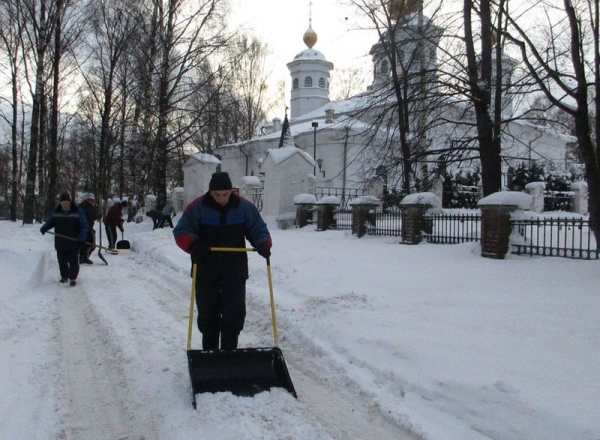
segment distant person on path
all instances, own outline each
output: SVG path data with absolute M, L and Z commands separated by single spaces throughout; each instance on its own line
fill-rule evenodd
M 163 222 L 162 223 L 163 216 L 162 212 L 161 212 L 157 210 L 151 210 L 146 213 L 146 216 L 151 218 L 153 222 L 153 230 L 154 230 L 160 227 L 162 228 Z
M 95 220 L 100 220 L 102 216 L 99 207 L 97 206 L 95 196 L 90 193 L 85 193 L 80 196 L 81 203 L 78 205 L 84 212 L 84 214 L 88 223 L 88 231 L 86 239 L 86 243 L 90 243 L 93 245 L 86 244 L 81 248 L 80 257 L 80 264 L 93 264 L 93 262 L 90 258 L 91 253 L 95 250 L 96 233 L 94 227 Z
M 109 249 L 115 249 L 117 240 L 117 227 L 121 232 L 125 232 L 123 226 L 124 221 L 122 217 L 123 215 L 123 208 L 127 208 L 127 201 L 123 201 L 114 203 L 108 211 L 104 219 L 105 229 L 107 236 Z
M 269 231 L 258 210 L 252 203 L 232 193 L 232 184 L 228 173 L 213 173 L 207 193 L 188 204 L 173 232 L 177 245 L 192 256 L 192 262 L 197 265 L 195 292 L 198 315 L 198 327 L 203 336 L 202 343 L 203 350 L 216 350 L 220 348 L 224 350 L 232 350 L 237 348 L 239 335 L 243 328 L 246 315 L 245 297 L 248 274 L 248 258 L 246 252 L 211 252 L 209 247 L 231 247 L 242 248 L 246 247 L 246 238 L 263 258 L 269 258 L 272 243 Z
M 55 249 L 57 253 L 60 275 L 60 282 L 65 283 L 70 280 L 70 285 L 75 286 L 79 271 L 79 260 L 80 250 L 84 245 L 88 231 L 88 224 L 84 212 L 73 203 L 68 192 L 60 195 L 59 204 L 44 224 L 39 230 L 43 234 L 54 227 L 56 233 L 70 238 L 55 236 Z
M 170 203 L 166 205 L 165 206 L 162 211 L 162 215 L 163 215 L 161 224 L 159 225 L 160 229 L 164 227 L 165 222 L 169 224 L 170 228 L 173 228 L 172 218 L 176 215 L 176 212 L 173 206 Z

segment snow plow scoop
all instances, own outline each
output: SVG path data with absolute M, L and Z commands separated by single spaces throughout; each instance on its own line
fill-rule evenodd
M 122 239 L 116 243 L 116 248 L 119 250 L 130 250 L 131 248 L 130 242 L 128 240 L 124 240 L 123 234 L 124 235 L 123 231 L 121 231 L 122 237 Z
M 196 394 L 203 393 L 230 392 L 235 395 L 249 397 L 272 388 L 283 388 L 297 398 L 297 395 L 287 369 L 282 352 L 278 347 L 278 338 L 270 262 L 267 258 L 267 269 L 270 293 L 270 299 L 275 347 L 257 348 L 246 348 L 231 350 L 192 350 L 191 345 L 195 299 L 195 288 L 197 267 L 194 263 L 192 270 L 192 284 L 189 319 L 187 353 L 192 392 L 192 404 L 196 409 Z M 246 252 L 255 250 L 250 248 L 218 248 L 213 247 L 210 251 L 239 251 Z

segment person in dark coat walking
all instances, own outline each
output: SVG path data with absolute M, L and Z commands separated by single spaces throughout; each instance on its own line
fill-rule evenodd
M 64 238 L 59 236 L 55 236 L 55 249 L 57 253 L 60 275 L 60 282 L 65 283 L 70 280 L 70 286 L 75 286 L 79 271 L 79 258 L 80 248 L 84 246 L 88 230 L 88 224 L 82 209 L 78 208 L 72 201 L 68 193 L 61 194 L 59 204 L 48 219 L 40 229 L 40 233 L 44 234 L 50 229 L 54 228 L 56 233 L 70 238 Z
M 99 207 L 97 206 L 95 196 L 90 193 L 83 193 L 80 199 L 82 202 L 78 205 L 84 212 L 84 214 L 88 223 L 88 231 L 86 239 L 86 243 L 92 243 L 92 245 L 87 244 L 82 247 L 80 253 L 80 264 L 93 264 L 93 262 L 90 258 L 91 253 L 94 251 L 95 247 L 96 233 L 95 234 L 94 224 L 96 220 L 100 220 L 102 216 Z
M 228 173 L 213 173 L 207 193 L 189 203 L 173 231 L 176 243 L 181 249 L 192 255 L 192 262 L 197 265 L 195 292 L 198 311 L 198 327 L 203 336 L 202 345 L 204 350 L 215 350 L 219 348 L 219 340 L 221 350 L 232 350 L 237 348 L 239 335 L 243 328 L 246 315 L 245 297 L 248 274 L 248 258 L 246 252 L 211 252 L 209 247 L 228 247 L 245 248 L 246 238 L 251 244 L 264 258 L 269 258 L 272 242 L 269 231 L 258 210 L 251 202 L 232 193 L 232 185 Z
M 104 221 L 106 234 L 107 234 L 108 244 L 108 249 L 115 249 L 117 240 L 117 227 L 122 233 L 124 230 L 123 225 L 124 221 L 122 217 L 123 217 L 123 208 L 127 208 L 127 201 L 121 201 L 113 204 L 106 214 Z

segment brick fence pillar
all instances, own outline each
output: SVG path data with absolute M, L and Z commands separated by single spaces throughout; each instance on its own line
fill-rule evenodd
M 422 231 L 427 231 L 427 225 L 424 218 L 425 213 L 433 206 L 427 204 L 401 204 L 402 220 L 402 244 L 419 244 L 422 240 Z
M 506 191 L 492 194 L 482 199 L 478 202 L 478 206 L 481 210 L 482 214 L 481 219 L 481 257 L 497 259 L 504 259 L 509 249 L 511 230 L 511 221 L 512 213 L 518 209 L 525 210 L 531 209 L 533 205 L 533 196 L 524 193 L 512 191 Z
M 511 231 L 510 221 L 512 212 L 516 210 L 517 206 L 503 205 L 487 205 L 481 207 L 481 226 L 482 230 L 481 247 L 481 257 L 497 259 L 504 259 L 505 255 L 508 251 Z
M 334 196 L 330 196 L 322 198 L 318 201 L 316 205 L 317 213 L 317 231 L 327 231 L 330 227 L 335 226 L 335 216 L 334 218 L 335 209 L 339 207 L 340 202 L 338 198 Z
M 380 205 L 378 204 L 354 203 L 356 204 L 352 204 L 352 234 L 358 236 L 359 238 L 363 236 L 367 233 L 368 225 L 375 226 L 375 214 L 373 211 Z
M 312 222 L 313 208 L 314 204 L 310 203 L 296 203 L 296 225 L 299 229 L 305 226 L 310 222 L 308 221 Z

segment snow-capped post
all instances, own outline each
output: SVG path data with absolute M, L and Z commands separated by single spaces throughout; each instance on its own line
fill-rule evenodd
M 588 215 L 588 190 L 587 183 L 583 181 L 579 181 L 571 183 L 570 189 L 574 194 L 574 204 L 573 208 L 576 213 L 583 215 Z
M 335 196 L 327 196 L 320 199 L 316 202 L 317 208 L 317 231 L 325 231 L 335 224 L 335 220 L 334 215 L 335 210 L 340 204 L 340 199 Z
M 173 206 L 175 209 L 176 213 L 179 213 L 183 211 L 185 207 L 184 194 L 184 188 L 182 187 L 175 187 L 172 196 L 173 198 L 172 203 L 173 201 Z
M 517 191 L 504 191 L 494 193 L 480 200 L 477 205 L 481 210 L 481 256 L 494 259 L 504 259 L 509 249 L 511 230 L 511 217 L 512 213 L 519 209 L 528 210 L 532 208 L 533 196 Z
M 146 195 L 145 200 L 144 209 L 145 213 L 156 209 L 156 201 L 157 197 L 154 195 Z
M 380 199 L 374 196 L 362 196 L 352 200 L 349 204 L 352 208 L 352 234 L 357 236 L 360 238 L 366 234 L 369 226 L 375 227 L 376 223 L 375 218 L 375 209 L 381 206 L 381 202 Z
M 294 197 L 293 201 L 296 208 L 296 227 L 301 228 L 305 226 L 309 223 L 309 219 L 312 221 L 313 214 L 314 210 L 313 208 L 317 201 L 315 196 L 312 194 L 299 194 Z
M 402 244 L 418 244 L 422 241 L 423 233 L 432 233 L 432 224 L 426 221 L 425 216 L 428 213 L 437 212 L 442 210 L 442 203 L 441 198 L 431 192 L 417 193 L 411 194 L 403 198 L 400 203 L 400 207 L 402 211 Z
M 532 210 L 538 213 L 542 213 L 544 210 L 544 191 L 546 186 L 546 182 L 531 182 L 525 185 L 525 190 L 527 194 L 531 195 L 533 199 L 532 204 Z

